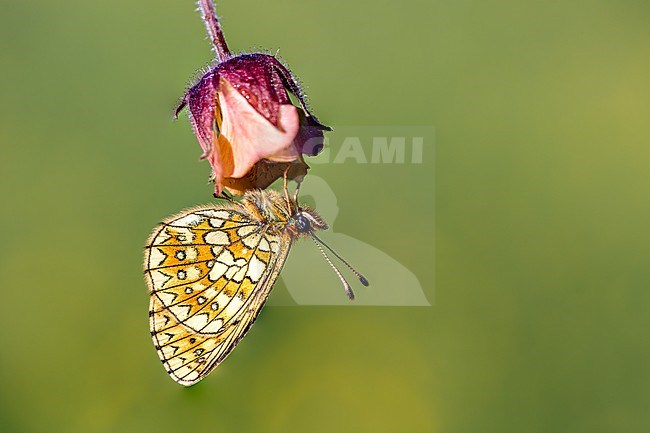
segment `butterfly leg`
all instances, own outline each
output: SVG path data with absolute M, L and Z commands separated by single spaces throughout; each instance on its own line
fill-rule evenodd
M 300 187 L 302 182 L 300 181 L 296 181 L 297 184 L 294 193 L 293 201 L 298 207 L 298 198 Z
M 286 202 L 289 209 L 293 214 L 293 210 L 292 202 L 291 202 L 288 190 L 288 173 L 291 167 L 291 166 L 290 162 L 285 169 L 283 175 L 283 188 Z
M 234 202 L 234 200 L 232 196 L 228 193 L 227 193 L 225 189 L 220 193 L 222 194 L 213 193 L 214 198 L 218 198 L 225 199 L 232 203 Z

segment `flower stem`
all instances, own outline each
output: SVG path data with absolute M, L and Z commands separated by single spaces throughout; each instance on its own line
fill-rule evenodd
M 216 53 L 216 58 L 219 63 L 230 57 L 230 53 L 217 16 L 215 12 L 214 5 L 212 0 L 198 0 L 198 4 L 210 38 Z

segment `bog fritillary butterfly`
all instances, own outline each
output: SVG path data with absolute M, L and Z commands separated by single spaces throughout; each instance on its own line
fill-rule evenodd
M 328 258 L 321 246 L 322 241 L 314 234 L 315 230 L 327 229 L 327 225 L 315 211 L 298 205 L 276 191 L 253 190 L 246 193 L 241 201 L 219 206 L 196 207 L 182 212 L 167 219 L 154 230 L 147 243 L 144 264 L 146 281 L 150 291 L 150 330 L 154 345 L 167 372 L 178 383 L 189 387 L 201 380 L 222 362 L 245 335 L 259 314 L 286 259 L 293 241 L 300 237 L 311 237 L 338 275 L 351 299 L 353 295 L 349 285 Z M 343 261 L 357 276 L 364 285 L 368 285 L 368 281 Z

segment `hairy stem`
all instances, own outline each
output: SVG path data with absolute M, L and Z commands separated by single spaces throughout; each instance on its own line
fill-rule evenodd
M 198 0 L 198 4 L 201 11 L 204 22 L 215 51 L 217 61 L 221 62 L 230 57 L 230 53 L 217 16 L 215 12 L 214 5 L 212 0 Z

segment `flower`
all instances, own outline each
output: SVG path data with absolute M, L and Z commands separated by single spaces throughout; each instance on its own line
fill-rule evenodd
M 212 168 L 216 194 L 220 195 L 224 187 L 234 194 L 241 194 L 247 190 L 256 188 L 263 189 L 286 173 L 288 178 L 299 180 L 306 174 L 308 167 L 303 159 L 303 155 L 315 156 L 323 148 L 323 131 L 332 130 L 318 121 L 307 106 L 303 92 L 291 72 L 274 56 L 262 53 L 245 54 L 233 56 L 228 50 L 210 0 L 201 0 L 199 3 L 217 54 L 217 64 L 209 69 L 184 95 L 176 110 L 176 116 L 186 105 L 193 129 L 203 150 L 202 159 L 207 159 Z M 299 102 L 299 107 L 292 104 L 288 92 L 292 93 Z

